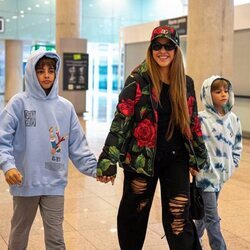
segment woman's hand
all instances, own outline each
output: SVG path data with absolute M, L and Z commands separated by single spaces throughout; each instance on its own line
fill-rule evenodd
M 112 185 L 114 185 L 114 183 L 116 176 L 98 176 L 97 175 L 96 180 L 104 183 L 107 183 L 111 181 Z
M 195 176 L 200 172 L 190 167 L 189 169 L 190 173 L 192 176 Z

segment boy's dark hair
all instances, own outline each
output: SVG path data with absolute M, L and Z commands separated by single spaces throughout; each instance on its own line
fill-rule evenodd
M 46 65 L 52 68 L 56 69 L 56 64 L 57 60 L 55 58 L 51 58 L 46 56 L 43 56 L 43 57 L 39 59 L 35 66 L 35 70 L 40 69 L 38 68 L 43 68 L 44 66 L 45 65 Z
M 225 79 L 218 79 L 214 80 L 214 81 L 211 86 L 211 92 L 215 91 L 222 87 L 227 88 L 228 90 L 229 86 L 229 82 Z

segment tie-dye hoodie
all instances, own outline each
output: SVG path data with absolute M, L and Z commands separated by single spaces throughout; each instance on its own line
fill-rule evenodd
M 204 81 L 201 91 L 201 98 L 202 102 L 205 107 L 204 111 L 199 112 L 199 114 L 203 136 L 208 152 L 210 160 L 210 164 L 201 169 L 196 179 L 197 181 L 197 186 L 202 188 L 206 192 L 217 192 L 221 190 L 222 186 L 231 176 L 236 168 L 238 167 L 242 150 L 242 134 L 240 120 L 231 110 L 234 104 L 234 95 L 231 83 L 220 76 L 212 76 Z M 224 109 L 226 113 L 224 116 L 220 116 L 213 105 L 211 93 L 211 84 L 217 79 L 223 79 L 229 82 L 229 100 L 225 106 Z
M 68 162 L 70 158 L 77 169 L 84 174 L 95 177 L 97 161 L 94 155 L 89 148 L 83 131 L 73 106 L 69 101 L 58 95 L 58 80 L 60 65 L 60 58 L 56 53 L 43 50 L 39 50 L 31 54 L 27 62 L 25 73 L 25 91 L 14 96 L 0 113 L 0 167 L 5 173 L 12 168 L 17 168 L 23 176 L 23 181 L 21 185 L 10 185 L 10 193 L 15 196 L 63 195 L 68 176 Z M 36 76 L 35 65 L 44 56 L 57 59 L 56 72 L 56 77 L 51 92 L 47 95 L 40 85 Z

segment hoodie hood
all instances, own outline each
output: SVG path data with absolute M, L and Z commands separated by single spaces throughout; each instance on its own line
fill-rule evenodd
M 58 95 L 58 80 L 61 61 L 59 56 L 56 52 L 47 51 L 43 49 L 40 49 L 33 52 L 28 59 L 25 70 L 25 91 L 31 96 L 37 99 L 47 100 L 48 99 L 53 99 L 57 97 Z M 55 81 L 54 81 L 53 85 L 49 94 L 47 95 L 39 83 L 39 82 L 36 75 L 35 67 L 40 58 L 44 57 L 45 56 L 56 59 L 57 60 L 55 73 L 56 73 Z
M 234 95 L 231 82 L 226 79 L 222 77 L 217 75 L 214 75 L 204 81 L 202 87 L 200 97 L 203 104 L 207 111 L 209 111 L 217 114 L 217 112 L 213 104 L 211 93 L 211 89 L 212 83 L 216 80 L 221 79 L 227 81 L 229 85 L 229 90 L 228 88 L 229 94 L 229 99 L 227 103 L 224 107 L 225 113 L 228 113 L 232 108 L 234 104 Z

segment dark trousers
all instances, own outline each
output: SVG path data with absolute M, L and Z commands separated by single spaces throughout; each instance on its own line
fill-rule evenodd
M 168 243 L 171 250 L 200 250 L 201 248 L 193 221 L 189 219 L 189 176 L 188 157 L 186 151 L 184 150 L 178 153 L 174 151 L 166 154 L 166 152 L 158 153 L 155 160 L 155 177 L 148 177 L 145 175 L 124 171 L 124 181 L 123 194 L 118 213 L 118 233 L 119 243 L 122 250 L 138 250 L 142 249 L 146 233 L 149 215 L 156 187 L 158 178 L 160 182 L 162 210 L 162 222 Z

